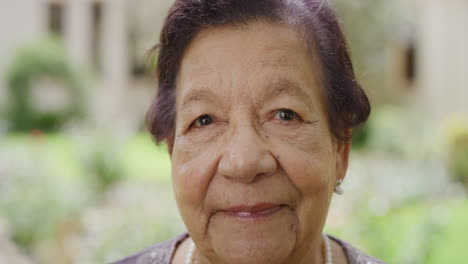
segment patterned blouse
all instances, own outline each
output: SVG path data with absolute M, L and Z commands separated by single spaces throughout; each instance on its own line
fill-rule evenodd
M 189 236 L 188 233 L 183 233 L 185 234 L 180 235 L 175 238 L 152 246 L 146 249 L 141 252 L 131 256 L 125 258 L 111 264 L 171 264 L 171 261 L 177 246 Z M 339 244 L 343 249 L 347 257 L 349 264 L 384 264 L 386 263 L 368 255 L 360 251 L 348 243 L 334 237 L 330 236 L 328 237 L 333 240 Z

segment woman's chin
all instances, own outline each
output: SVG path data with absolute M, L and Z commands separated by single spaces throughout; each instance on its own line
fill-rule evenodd
M 297 219 L 289 208 L 286 207 L 273 214 L 261 217 L 240 217 L 231 215 L 221 212 L 214 215 L 210 218 L 209 233 L 209 238 L 215 252 L 223 263 L 279 263 L 284 261 L 291 253 L 296 242 Z

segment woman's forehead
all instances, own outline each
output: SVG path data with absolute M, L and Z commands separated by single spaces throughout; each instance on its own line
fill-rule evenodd
M 224 26 L 207 29 L 200 32 L 192 41 L 185 52 L 181 64 L 182 68 L 189 68 L 191 64 L 196 64 L 196 69 L 207 69 L 214 70 L 220 66 L 225 66 L 234 63 L 244 63 L 253 62 L 261 66 L 265 65 L 272 66 L 281 66 L 295 64 L 298 58 L 308 53 L 305 43 L 296 31 L 285 24 L 257 21 L 241 26 Z
M 235 82 L 245 86 L 245 83 L 264 84 L 288 83 L 290 87 L 316 85 L 316 73 L 320 71 L 314 64 L 303 41 L 294 30 L 285 25 L 262 22 L 255 22 L 249 25 L 240 27 L 222 27 L 205 30 L 194 39 L 184 55 L 178 77 L 177 83 L 178 95 L 185 94 L 188 89 L 201 89 L 213 86 L 231 85 Z

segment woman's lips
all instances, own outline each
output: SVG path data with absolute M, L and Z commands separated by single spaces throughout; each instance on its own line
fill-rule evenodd
M 239 206 L 231 207 L 222 211 L 227 215 L 233 217 L 245 219 L 251 219 L 264 218 L 273 215 L 285 206 L 280 204 L 261 203 L 253 206 Z

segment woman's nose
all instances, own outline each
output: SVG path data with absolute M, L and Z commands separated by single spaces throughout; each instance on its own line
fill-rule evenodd
M 254 182 L 257 177 L 258 176 L 271 174 L 276 171 L 278 165 L 276 160 L 269 149 L 267 139 L 261 137 L 253 127 L 244 126 L 243 127 L 237 128 L 230 138 L 226 148 L 224 151 L 218 166 L 218 172 L 223 176 L 239 182 L 246 183 Z

